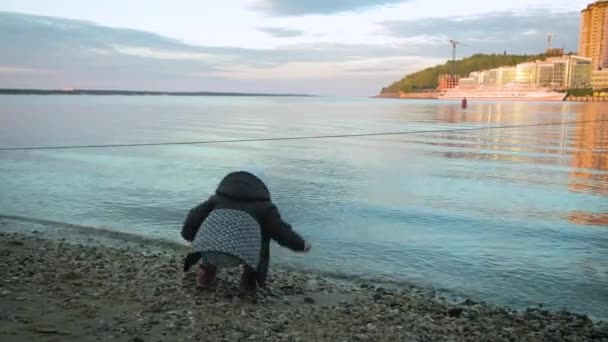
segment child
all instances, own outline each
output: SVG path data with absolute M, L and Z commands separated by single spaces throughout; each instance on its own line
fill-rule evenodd
M 185 258 L 184 271 L 189 270 L 199 259 L 203 258 L 197 277 L 197 285 L 206 289 L 214 284 L 218 266 L 230 267 L 240 264 L 245 265 L 240 284 L 241 290 L 254 291 L 257 286 L 263 287 L 268 273 L 270 240 L 273 239 L 281 245 L 297 252 L 308 252 L 312 247 L 282 219 L 277 208 L 272 202 L 268 188 L 259 178 L 249 172 L 239 171 L 230 173 L 222 179 L 215 192 L 209 199 L 190 210 L 185 220 L 181 233 L 184 239 L 191 242 L 194 251 Z

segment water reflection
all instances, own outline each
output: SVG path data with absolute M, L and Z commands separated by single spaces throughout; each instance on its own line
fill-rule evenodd
M 574 119 L 575 105 L 568 103 L 547 103 L 525 102 L 483 102 L 471 105 L 468 110 L 462 110 L 458 105 L 448 104 L 438 106 L 439 113 L 438 117 L 440 122 L 455 123 L 480 123 L 510 125 L 538 123 L 547 123 L 562 120 L 570 120 Z M 556 113 L 560 113 L 560 117 L 556 117 Z
M 571 128 L 566 125 L 528 127 L 501 129 L 491 129 L 491 127 L 542 124 L 573 121 L 572 104 L 518 103 L 480 103 L 467 110 L 462 110 L 454 105 L 444 105 L 438 107 L 439 111 L 438 119 L 442 122 L 453 123 L 473 123 L 489 129 L 485 130 L 458 132 L 434 136 L 427 144 L 437 146 L 450 148 L 437 153 L 447 158 L 458 158 L 526 163 L 533 164 L 568 165 L 560 156 L 566 153 L 572 148 L 569 138 Z
M 578 116 L 577 121 L 587 121 L 584 123 L 577 125 L 574 137 L 575 145 L 575 150 L 572 155 L 572 172 L 570 172 L 570 177 L 569 190 L 576 192 L 584 192 L 602 196 L 608 196 L 608 121 L 598 121 L 607 119 L 597 108 L 589 107 L 585 110 L 581 111 Z M 600 225 L 608 226 L 608 212 L 598 213 L 579 211 L 574 211 L 568 216 L 571 221 L 579 224 Z
M 509 180 L 513 181 L 526 181 L 547 183 L 552 181 L 545 179 L 540 180 L 533 174 L 543 172 L 538 166 L 558 166 L 566 168 L 568 179 L 567 186 L 570 191 L 592 194 L 604 197 L 608 196 L 608 123 L 607 106 L 595 103 L 578 104 L 490 103 L 481 103 L 468 110 L 463 110 L 452 104 L 438 106 L 438 119 L 442 122 L 458 124 L 465 123 L 473 123 L 485 127 L 560 122 L 565 124 L 505 129 L 491 129 L 476 131 L 457 132 L 426 137 L 426 141 L 416 141 L 437 148 L 429 153 L 447 158 L 494 161 L 536 165 L 535 169 Z M 608 225 L 608 211 L 598 212 L 585 209 L 574 210 L 567 214 L 569 220 L 574 223 L 590 225 Z M 553 177 L 562 177 L 565 173 L 561 171 Z M 532 116 L 527 113 L 541 114 Z M 581 122 L 571 124 L 566 122 Z M 561 182 L 551 182 L 557 185 Z

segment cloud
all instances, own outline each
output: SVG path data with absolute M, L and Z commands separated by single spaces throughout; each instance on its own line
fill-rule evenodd
M 333 20 L 331 30 L 324 30 L 300 18 L 280 18 L 251 26 L 260 34 L 260 30 L 278 37 L 278 43 L 263 49 L 195 45 L 146 31 L 107 27 L 84 21 L 0 12 L 0 87 L 35 88 L 98 88 L 191 91 L 199 90 L 220 91 L 283 92 L 300 92 L 317 94 L 370 95 L 407 73 L 444 62 L 451 57 L 451 48 L 446 40 L 454 38 L 467 42 L 468 46 L 459 47 L 458 56 L 482 52 L 536 52 L 545 49 L 544 32 L 557 33 L 553 46 L 577 47 L 568 36 L 578 31 L 578 16 L 572 13 L 557 14 L 548 12 L 527 14 L 505 12 L 447 19 L 430 18 L 421 20 L 368 23 L 369 27 L 350 29 L 347 21 Z
M 114 48 L 116 52 L 127 55 L 163 60 L 182 61 L 192 60 L 193 61 L 203 61 L 213 63 L 227 63 L 238 58 L 236 56 L 227 54 L 207 53 L 191 51 L 180 49 L 172 50 L 154 49 L 146 47 L 116 46 Z M 98 49 L 98 53 L 105 54 L 109 52 Z
M 34 73 L 38 72 L 37 70 L 29 68 L 16 67 L 4 66 L 0 65 L 0 73 Z
M 392 80 L 413 69 L 435 62 L 423 57 L 424 47 L 413 43 L 407 48 L 376 45 L 317 43 L 305 43 L 285 45 L 274 49 L 245 49 L 241 48 L 197 46 L 147 32 L 100 26 L 89 22 L 11 13 L 0 13 L 0 76 L 0 87 L 37 88 L 99 88 L 122 89 L 238 91 L 301 92 L 319 94 L 371 95 Z M 48 70 L 44 77 L 36 77 L 35 71 Z
M 253 8 L 264 12 L 271 15 L 282 16 L 294 16 L 316 14 L 332 14 L 349 11 L 359 10 L 379 6 L 404 2 L 403 0 L 263 0 L 255 4 Z
M 342 77 L 360 77 L 365 74 L 370 77 L 380 77 L 393 76 L 402 72 L 405 68 L 412 69 L 431 63 L 440 63 L 442 60 L 424 58 L 417 56 L 411 56 L 407 57 L 397 57 L 363 58 L 347 61 L 301 62 L 291 62 L 262 68 L 255 66 L 239 64 L 229 66 L 205 75 L 204 76 L 212 75 L 237 79 L 256 79 L 260 80 L 273 79 L 289 79 L 295 77 L 299 79 L 304 79 L 329 80 Z
M 267 33 L 272 35 L 272 36 L 281 38 L 292 37 L 301 36 L 303 33 L 303 31 L 291 29 L 281 28 L 265 27 L 267 28 L 259 28 L 259 30 Z
M 469 44 L 469 46 L 461 46 L 462 51 L 487 52 L 501 52 L 505 50 L 515 53 L 537 53 L 543 51 L 546 46 L 545 34 L 550 32 L 556 34 L 553 43 L 554 47 L 564 47 L 568 50 L 576 50 L 577 45 L 580 16 L 579 12 L 555 12 L 545 9 L 539 9 L 526 12 L 497 12 L 474 16 L 466 16 L 450 18 L 431 18 L 403 21 L 390 21 L 384 23 L 385 28 L 392 34 L 396 36 L 426 34 L 445 37 L 445 39 L 456 39 Z

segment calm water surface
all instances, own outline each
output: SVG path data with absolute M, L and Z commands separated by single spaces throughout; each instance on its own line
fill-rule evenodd
M 468 110 L 460 110 L 458 102 L 309 98 L 21 96 L 0 96 L 0 147 L 163 142 L 377 132 L 445 130 L 479 128 L 474 130 L 320 140 L 274 141 L 204 145 L 65 150 L 0 151 L 0 214 L 57 221 L 179 241 L 179 230 L 187 210 L 211 194 L 219 179 L 230 170 L 254 167 L 262 171 L 284 216 L 314 245 L 313 253 L 303 257 L 275 247 L 273 262 L 305 269 L 431 286 L 501 304 L 530 305 L 542 303 L 551 308 L 564 308 L 608 318 L 608 107 L 595 103 L 498 103 L 470 101 Z M 503 129 L 490 129 L 496 126 L 587 121 L 583 123 Z

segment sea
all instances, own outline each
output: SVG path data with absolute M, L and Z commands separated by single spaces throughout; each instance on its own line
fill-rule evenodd
M 455 101 L 314 97 L 248 97 L 0 95 L 0 208 L 1 230 L 36 226 L 38 230 L 57 231 L 58 226 L 82 228 L 92 237 L 105 230 L 144 238 L 181 244 L 180 229 L 188 210 L 209 197 L 222 177 L 233 170 L 254 170 L 268 185 L 281 214 L 313 247 L 309 254 L 294 253 L 274 244 L 270 265 L 355 279 L 417 286 L 498 304 L 519 307 L 542 305 L 548 309 L 576 311 L 601 319 L 608 319 L 608 106 L 600 103 L 546 102 L 487 102 L 470 100 L 465 110 Z M 12 148 L 81 146 L 85 148 L 5 150 Z

